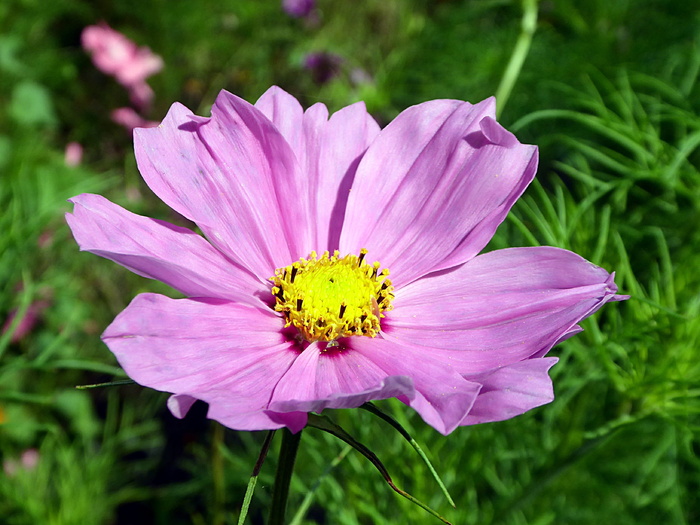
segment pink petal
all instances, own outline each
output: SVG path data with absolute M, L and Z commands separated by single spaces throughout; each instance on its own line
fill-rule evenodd
M 17 315 L 19 311 L 16 309 L 11 310 L 0 330 L 0 335 L 4 335 L 15 325 L 10 337 L 10 341 L 14 343 L 18 342 L 29 334 L 41 318 L 43 311 L 51 305 L 48 300 L 38 300 L 31 303 L 26 310 L 21 318 L 17 321 Z
M 599 308 L 604 303 L 615 299 L 616 286 L 607 272 L 569 251 L 548 247 L 501 249 L 478 256 L 455 270 L 420 279 L 397 291 L 393 309 L 381 325 L 386 337 L 393 340 L 426 346 L 433 357 L 451 363 L 463 374 L 478 373 L 517 362 L 535 355 L 543 355 L 557 342 L 576 329 L 576 324 Z
M 81 144 L 77 142 L 70 142 L 66 145 L 65 152 L 64 161 L 66 165 L 72 167 L 80 165 L 82 161 L 83 155 L 83 148 Z
M 113 29 L 104 23 L 98 25 L 88 26 L 82 32 L 81 39 L 83 48 L 92 54 L 92 59 L 98 69 L 113 76 L 122 84 L 127 87 L 133 84 L 142 82 L 149 76 L 161 70 L 163 66 L 163 59 L 146 47 L 139 47 L 124 35 Z
M 112 121 L 124 127 L 127 131 L 132 132 L 138 128 L 150 128 L 157 127 L 159 123 L 155 121 L 150 121 L 143 118 L 131 107 L 121 107 L 113 110 L 110 115 Z
M 256 275 L 266 278 L 273 274 L 275 269 L 299 258 L 305 241 L 310 234 L 302 227 L 308 222 L 305 192 L 295 186 L 303 182 L 290 147 L 268 119 L 251 105 L 223 90 L 213 106 L 211 119 L 195 117 L 185 107 L 175 103 L 159 128 L 135 131 L 135 153 L 141 174 L 154 192 L 172 208 L 196 223 L 215 246 Z M 299 202 L 293 207 L 283 205 L 292 199 L 279 195 L 299 195 Z
M 140 82 L 134 83 L 128 86 L 128 90 L 131 103 L 142 112 L 147 112 L 154 97 L 154 93 L 151 87 L 145 82 Z M 132 126 L 135 127 L 156 127 L 154 126 Z M 146 119 L 141 119 L 145 122 L 149 122 Z M 116 120 L 113 113 L 113 120 Z
M 352 341 L 352 352 L 361 354 L 366 359 L 382 369 L 387 376 L 405 376 L 411 379 L 415 388 L 415 397 L 405 396 L 398 397 L 417 411 L 426 422 L 445 435 L 453 431 L 468 414 L 479 392 L 481 385 L 463 378 L 450 365 L 434 359 L 426 349 L 414 345 L 389 341 L 378 338 L 354 337 Z
M 105 331 L 102 337 L 128 375 L 140 384 L 159 390 L 192 397 L 210 403 L 209 416 L 230 428 L 248 430 L 280 428 L 284 424 L 273 421 L 266 413 L 275 386 L 299 354 L 282 333 L 283 321 L 268 309 L 251 307 L 213 299 L 172 299 L 155 294 L 141 294 L 121 313 Z
M 328 109 L 322 104 L 315 104 L 304 113 L 301 106 L 294 97 L 277 87 L 272 87 L 255 104 L 274 124 L 290 145 L 308 182 L 311 238 L 312 243 L 309 248 L 320 252 L 326 249 L 331 251 L 338 248 L 338 239 L 343 220 L 348 193 L 359 161 L 369 145 L 379 132 L 379 126 L 367 112 L 364 103 L 357 103 L 341 109 L 328 120 Z M 296 195 L 289 195 L 292 199 L 296 199 Z
M 315 0 L 282 0 L 282 6 L 285 12 L 292 17 L 299 18 L 308 16 L 315 9 Z
M 32 470 L 38 466 L 40 459 L 40 455 L 38 450 L 34 449 L 26 449 L 21 455 L 20 461 L 23 467 L 28 470 Z
M 312 204 L 317 211 L 317 221 L 323 225 L 329 224 L 329 231 L 319 231 L 318 244 L 325 243 L 331 251 L 338 248 L 347 202 L 358 165 L 363 155 L 380 131 L 376 122 L 367 112 L 364 103 L 357 103 L 346 107 L 333 114 L 324 129 L 318 153 L 318 162 L 312 182 Z
M 129 58 L 116 73 L 116 79 L 127 88 L 136 84 L 144 83 L 147 78 L 163 69 L 164 63 L 161 57 L 155 54 L 147 47 L 139 47 Z
M 487 422 L 500 421 L 514 417 L 536 407 L 551 402 L 554 398 L 552 383 L 547 371 L 559 360 L 553 357 L 552 358 L 530 359 L 503 367 L 483 374 L 466 377 L 472 381 L 477 382 L 483 385 L 478 397 L 469 413 L 459 425 L 469 425 Z
M 247 272 L 228 260 L 202 237 L 187 229 L 164 222 L 134 214 L 98 195 L 83 194 L 69 200 L 74 204 L 74 212 L 66 214 L 66 219 L 80 248 L 111 260 L 142 276 L 161 281 L 189 296 L 211 297 L 238 301 L 242 303 L 261 306 L 260 298 L 269 288 Z
M 296 156 L 300 166 L 305 167 L 303 160 L 306 154 L 305 120 L 304 109 L 296 98 L 277 86 L 272 86 L 258 99 L 254 106 L 270 121 L 271 121 L 287 142 Z M 324 116 L 320 115 L 323 122 L 327 119 L 327 109 Z M 326 107 L 322 104 L 316 104 L 322 108 Z
M 92 59 L 98 69 L 107 74 L 115 75 L 134 54 L 137 48 L 136 44 L 120 33 L 114 30 L 106 24 L 103 23 L 98 25 L 88 26 L 83 30 L 81 37 L 82 45 L 84 49 L 92 54 Z
M 306 425 L 308 420 L 308 413 L 304 412 L 292 412 L 282 413 L 269 411 L 265 411 L 266 414 L 269 418 L 273 422 L 286 427 L 293 433 L 296 433 L 303 429 Z
M 193 397 L 186 395 L 174 394 L 169 397 L 167 403 L 168 408 L 173 415 L 179 419 L 184 418 L 192 406 L 197 400 Z
M 365 246 L 372 257 L 391 270 L 395 286 L 399 287 L 423 275 L 467 261 L 484 247 L 517 198 L 534 176 L 537 162 L 536 147 L 521 144 L 493 120 L 495 105 L 492 98 L 475 105 L 453 100 L 430 101 L 407 109 L 383 130 L 367 151 L 359 166 L 349 199 L 341 240 L 341 253 L 354 252 Z
M 309 218 L 307 195 L 307 180 L 301 172 L 292 150 L 283 137 L 270 121 L 258 110 L 247 102 L 223 90 L 212 107 L 212 119 L 198 130 L 202 142 L 198 146 L 200 150 L 204 148 L 213 150 L 218 157 L 217 166 L 223 164 L 235 175 L 235 184 L 243 186 L 245 190 L 244 198 L 259 208 L 272 207 L 279 218 L 277 224 L 268 222 L 272 217 L 260 216 L 262 229 L 273 248 L 277 248 L 277 253 L 291 253 L 294 260 L 308 253 L 310 231 L 308 227 Z M 278 255 L 275 268 L 292 261 L 283 261 Z M 280 247 L 284 238 L 288 246 Z
M 270 405 L 271 410 L 279 412 L 299 411 L 304 412 L 320 412 L 326 408 L 351 408 L 359 406 L 367 401 L 395 397 L 403 395 L 413 398 L 413 386 L 409 377 L 390 377 L 380 368 L 361 354 L 350 349 L 346 350 L 321 352 L 317 344 L 312 344 L 299 356 L 276 387 Z

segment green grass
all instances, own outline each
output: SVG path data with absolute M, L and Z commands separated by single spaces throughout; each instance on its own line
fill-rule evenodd
M 318 0 L 321 15 L 316 25 L 286 18 L 276 0 L 177 2 L 44 2 L 11 0 L 0 7 L 0 323 L 14 311 L 19 318 L 39 300 L 48 304 L 30 334 L 15 342 L 7 331 L 0 338 L 0 459 L 15 460 L 27 449 L 39 450 L 39 466 L 0 477 L 0 521 L 10 524 L 235 524 L 264 433 L 234 432 L 205 419 L 206 408 L 197 405 L 183 422 L 165 410 L 166 395 L 133 385 L 76 391 L 75 386 L 125 378 L 98 334 L 141 291 L 172 293 L 162 284 L 137 277 L 112 263 L 78 251 L 63 219 L 69 196 L 98 191 L 135 212 L 172 221 L 180 220 L 151 194 L 136 171 L 130 137 L 109 120 L 109 110 L 129 103 L 122 87 L 96 70 L 78 45 L 82 27 L 103 20 L 165 57 L 166 70 L 150 79 L 157 98 L 148 118 L 160 119 L 176 100 L 205 115 L 219 89 L 227 88 L 252 101 L 271 84 L 281 85 L 308 105 L 320 100 L 335 109 L 362 98 L 382 124 L 406 107 L 431 98 L 455 97 L 475 101 L 495 93 L 519 37 L 522 9 L 516 1 L 382 0 L 349 3 Z M 556 401 L 510 421 L 462 428 L 444 438 L 397 401 L 380 402 L 422 445 L 458 504 L 452 510 L 425 466 L 402 438 L 377 417 L 360 410 L 329 411 L 329 416 L 379 456 L 399 486 L 458 524 L 689 524 L 699 522 L 700 342 L 700 102 L 697 16 L 683 4 L 658 1 L 616 2 L 567 0 L 539 5 L 537 30 L 501 119 L 523 140 L 541 146 L 539 177 L 509 215 L 489 247 L 552 245 L 570 249 L 612 271 L 629 301 L 609 305 L 583 323 L 584 332 L 553 349 L 561 361 L 553 370 Z M 311 427 L 304 431 L 290 494 L 289 520 L 303 503 L 306 509 L 297 524 L 418 524 L 438 522 L 390 490 L 370 462 L 338 440 Z M 300 66 L 304 53 L 325 49 L 345 57 L 340 77 L 318 87 Z M 278 454 L 277 440 L 261 471 L 247 523 L 262 523 L 267 513 Z M 78 167 L 65 167 L 62 149 L 73 139 L 85 145 L 85 161 Z

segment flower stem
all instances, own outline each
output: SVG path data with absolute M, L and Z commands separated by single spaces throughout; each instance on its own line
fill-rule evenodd
M 496 92 L 497 108 L 497 116 L 501 115 L 512 90 L 521 71 L 524 62 L 528 54 L 537 25 L 538 9 L 538 0 L 522 0 L 523 14 L 521 21 L 521 31 L 510 59 Z
M 353 448 L 351 445 L 346 445 L 346 447 L 333 459 L 329 465 L 307 492 L 301 504 L 298 508 L 289 525 L 300 525 L 313 501 L 316 492 L 325 478 L 334 470 Z
M 267 434 L 264 441 L 257 461 L 252 472 L 244 498 L 243 504 L 239 516 L 238 525 L 243 525 L 245 522 L 259 474 L 263 464 L 267 456 L 272 439 L 276 431 L 271 429 Z
M 301 431 L 295 434 L 285 428 L 282 432 L 282 442 L 280 448 L 280 455 L 275 479 L 271 505 L 270 510 L 268 525 L 284 525 L 285 515 L 290 484 L 301 435 Z

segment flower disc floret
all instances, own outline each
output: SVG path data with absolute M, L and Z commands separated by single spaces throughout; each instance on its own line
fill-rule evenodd
M 359 255 L 350 254 L 340 258 L 338 250 L 331 256 L 327 250 L 320 258 L 312 251 L 308 259 L 304 258 L 286 267 L 277 269 L 273 278 L 272 292 L 276 299 L 275 310 L 284 314 L 287 326 L 295 326 L 307 341 L 333 341 L 339 338 L 357 335 L 375 337 L 380 329 L 380 319 L 385 316 L 382 312 L 392 309 L 391 302 L 394 296 L 388 269 L 380 270 L 380 262 L 369 264 L 364 261 L 367 250 L 362 249 Z

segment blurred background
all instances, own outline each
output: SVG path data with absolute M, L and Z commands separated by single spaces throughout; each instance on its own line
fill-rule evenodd
M 383 422 L 365 411 L 332 411 L 331 416 L 377 454 L 398 484 L 457 524 L 690 524 L 700 522 L 700 358 L 700 174 L 698 170 L 700 135 L 700 9 L 695 3 L 658 0 L 389 0 L 286 2 L 275 0 L 62 0 L 4 0 L 0 5 L 0 457 L 0 524 L 236 524 L 245 489 L 265 433 L 234 432 L 206 419 L 206 406 L 197 404 L 184 420 L 177 420 L 165 409 L 167 395 L 134 385 L 78 390 L 75 386 L 126 379 L 112 355 L 99 339 L 100 333 L 138 292 L 175 293 L 165 285 L 140 278 L 108 261 L 79 251 L 62 217 L 71 208 L 65 199 L 83 192 L 99 192 L 132 211 L 174 222 L 181 221 L 149 191 L 136 170 L 131 138 L 132 126 L 158 123 L 175 100 L 206 116 L 219 89 L 227 89 L 252 102 L 275 83 L 308 105 L 323 101 L 332 111 L 361 99 L 382 126 L 410 105 L 434 98 L 456 98 L 476 102 L 498 92 L 500 121 L 523 141 L 541 147 L 539 176 L 498 231 L 489 249 L 544 244 L 571 249 L 616 274 L 620 290 L 633 298 L 607 307 L 582 324 L 586 331 L 552 350 L 561 362 L 552 370 L 557 400 L 510 421 L 461 428 L 444 438 L 397 401 L 378 403 L 406 427 L 427 452 L 458 504 L 453 510 L 411 448 Z M 304 433 L 291 489 L 289 517 L 297 524 L 421 524 L 439 522 L 392 492 L 365 458 L 314 428 Z M 117 30 L 134 44 L 116 40 L 141 59 L 142 72 L 129 80 L 117 66 L 102 64 L 82 31 L 92 25 Z M 247 523 L 262 524 L 270 498 L 278 446 L 275 442 L 259 479 Z

